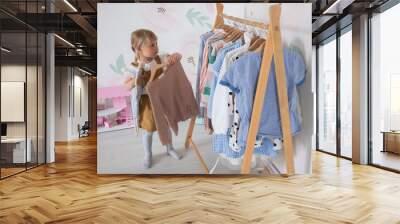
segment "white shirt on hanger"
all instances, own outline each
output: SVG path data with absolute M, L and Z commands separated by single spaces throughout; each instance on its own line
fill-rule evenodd
M 227 53 L 222 64 L 218 77 L 213 99 L 212 106 L 213 110 L 211 115 L 214 133 L 217 134 L 227 134 L 227 130 L 231 127 L 232 123 L 232 118 L 230 110 L 228 103 L 229 103 L 229 93 L 230 91 L 228 87 L 219 84 L 219 81 L 222 79 L 228 68 L 234 61 L 237 56 L 242 54 L 248 51 L 248 47 L 250 46 L 250 42 L 254 34 L 250 32 L 244 32 L 244 40 L 245 44 L 242 46 Z

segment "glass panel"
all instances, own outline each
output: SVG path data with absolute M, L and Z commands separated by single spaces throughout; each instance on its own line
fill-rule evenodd
M 322 45 L 318 48 L 318 65 L 319 63 L 318 72 L 318 122 L 318 148 L 321 150 L 333 153 L 336 153 L 336 39 L 326 44 Z
M 1 81 L 2 105 L 0 109 L 2 113 L 2 143 L 0 146 L 0 177 L 3 178 L 24 170 L 28 167 L 32 167 L 45 162 L 45 76 L 44 72 L 45 58 L 45 35 L 39 33 L 35 30 L 29 28 L 23 23 L 8 17 L 9 16 L 0 11 L 0 17 L 8 19 L 6 23 L 0 23 L 1 37 Z M 17 13 L 41 13 L 45 12 L 45 0 L 39 1 L 1 1 L 0 6 L 8 11 L 23 17 L 23 15 Z M 4 96 L 7 100 L 2 100 Z M 38 21 L 30 21 L 34 23 Z
M 38 67 L 37 69 L 38 58 L 37 56 L 38 52 L 37 45 L 38 37 L 36 32 L 27 33 L 28 42 L 27 72 L 27 108 L 27 141 L 28 145 L 27 149 L 32 153 L 28 154 L 30 157 L 28 160 L 28 168 L 33 167 L 37 165 L 37 159 L 38 155 L 37 152 L 38 148 L 37 137 L 38 128 L 37 121 L 37 102 L 37 79 Z
M 28 160 L 27 167 L 29 168 L 37 166 L 37 159 L 38 155 L 37 152 L 38 148 L 37 137 L 38 128 L 37 121 L 38 123 L 37 114 L 38 114 L 37 107 L 38 102 L 37 101 L 37 76 L 38 70 L 37 66 L 38 62 L 38 36 L 36 30 L 27 29 L 27 34 L 27 96 L 26 100 L 27 104 L 26 111 L 27 109 L 27 150 L 31 152 Z M 26 13 L 38 13 L 38 6 L 37 1 L 31 1 L 27 2 L 27 6 Z M 33 24 L 37 23 L 37 17 L 33 17 L 36 19 L 30 19 Z
M 350 31 L 340 36 L 340 66 L 341 70 L 340 75 L 340 103 L 341 137 L 341 145 L 340 149 L 341 151 L 341 155 L 347 157 L 352 158 L 352 32 Z
M 46 88 L 45 81 L 45 61 L 46 57 L 45 46 L 45 35 L 40 33 L 38 36 L 39 40 L 38 51 L 38 61 L 39 59 L 38 68 L 38 163 L 41 164 L 45 163 L 45 86 Z
M 1 50 L 1 109 L 1 119 L 3 127 L 3 136 L 1 142 L 1 154 L 2 178 L 25 170 L 26 160 L 30 158 L 30 154 L 26 150 L 26 134 L 25 111 L 26 69 L 26 33 L 1 33 L 1 42 L 2 48 L 8 50 Z
M 400 20 L 400 5 L 397 5 L 392 8 L 384 12 L 373 17 L 372 21 L 372 70 L 371 85 L 372 91 L 371 102 L 371 109 L 372 159 L 372 163 L 393 169 L 400 170 L 400 107 L 399 103 L 400 87 L 400 64 L 398 58 L 398 53 L 400 50 L 400 45 L 398 41 L 400 38 L 400 33 L 393 29 Z

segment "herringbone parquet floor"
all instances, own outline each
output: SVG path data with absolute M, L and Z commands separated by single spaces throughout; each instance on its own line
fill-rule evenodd
M 250 177 L 242 176 L 212 177 L 190 176 L 132 176 L 128 175 L 108 176 L 97 176 L 96 171 L 96 138 L 90 137 L 80 141 L 57 145 L 57 163 L 40 167 L 7 179 L 0 181 L 0 223 L 172 223 L 332 223 L 400 223 L 400 175 L 367 166 L 352 165 L 350 161 L 340 159 L 321 153 L 315 153 L 313 161 L 313 174 L 309 176 L 294 176 L 289 178 L 277 177 Z

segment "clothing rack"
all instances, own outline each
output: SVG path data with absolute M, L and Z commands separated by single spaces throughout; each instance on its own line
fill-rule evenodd
M 216 7 L 217 13 L 214 24 L 214 28 L 224 24 L 224 18 L 247 25 L 263 29 L 268 30 L 266 39 L 266 43 L 263 52 L 262 62 L 257 84 L 254 102 L 253 103 L 252 114 L 243 161 L 241 169 L 241 174 L 247 174 L 250 172 L 251 158 L 253 154 L 256 137 L 259 128 L 259 124 L 263 107 L 266 89 L 273 56 L 274 56 L 277 89 L 280 111 L 282 134 L 283 132 L 283 147 L 286 163 L 286 175 L 294 175 L 294 167 L 293 146 L 290 121 L 286 81 L 286 77 L 281 37 L 280 24 L 281 4 L 274 4 L 269 10 L 270 23 L 266 24 L 249 20 L 227 15 L 223 13 L 224 7 L 222 3 L 216 3 Z M 185 148 L 193 147 L 198 155 L 201 163 L 207 174 L 209 173 L 208 169 L 206 165 L 199 154 L 197 146 L 192 140 L 192 136 L 196 118 L 194 116 L 191 120 L 186 137 Z

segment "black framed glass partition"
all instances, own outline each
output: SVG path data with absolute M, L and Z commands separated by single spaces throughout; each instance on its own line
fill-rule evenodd
M 317 69 L 316 67 L 317 75 L 317 137 L 316 142 L 317 150 L 349 159 L 352 157 L 352 49 L 352 39 L 351 24 L 320 43 L 317 47 Z
M 38 36 L 37 32 L 33 32 L 32 30 L 28 30 L 26 38 L 27 38 L 27 51 L 26 78 L 26 103 L 27 125 L 27 151 L 29 152 L 28 157 L 31 157 L 27 162 L 28 169 L 35 166 L 37 163 L 37 157 L 38 141 L 37 134 L 38 115 L 37 111 L 38 105 L 38 94 L 37 96 L 38 87 L 37 83 L 38 79 L 38 64 L 37 66 L 38 58 L 38 47 L 37 49 Z
M 45 163 L 45 76 L 46 43 L 45 34 L 39 31 L 18 19 L 19 16 L 26 15 L 26 12 L 31 13 L 36 13 L 43 12 L 44 1 L 2 1 L 0 4 L 0 45 L 1 49 L 0 66 L 0 88 L 1 92 L 0 103 L 1 138 L 0 151 L 0 178 L 2 179 Z M 15 13 L 9 13 L 8 9 L 15 9 Z
M 1 123 L 3 131 L 0 148 L 1 152 L 1 177 L 3 178 L 26 170 L 27 162 L 30 162 L 30 144 L 27 145 L 26 118 L 26 89 L 27 67 L 26 63 L 27 59 L 27 37 L 25 29 L 12 32 L 5 32 L 2 28 L 1 37 L 1 79 L 1 103 L 0 107 L 1 115 Z

